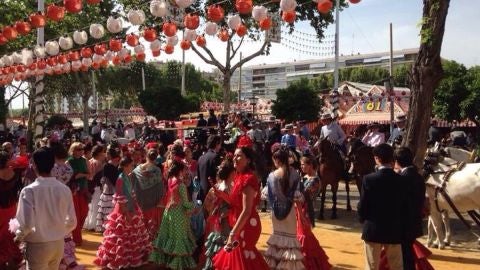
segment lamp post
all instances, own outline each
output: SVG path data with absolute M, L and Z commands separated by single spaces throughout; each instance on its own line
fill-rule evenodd
M 108 103 L 108 108 L 105 112 L 105 118 L 106 124 L 108 127 L 108 117 L 110 109 L 111 103 L 111 102 L 113 99 L 113 97 L 111 96 L 107 96 L 106 99 Z
M 252 96 L 249 100 L 250 100 L 250 104 L 252 107 L 252 115 L 254 119 L 255 117 L 255 109 L 257 102 L 256 102 L 258 99 L 258 97 L 256 97 L 253 95 Z

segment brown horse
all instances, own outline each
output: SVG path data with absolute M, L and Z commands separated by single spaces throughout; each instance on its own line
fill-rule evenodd
M 361 182 L 364 176 L 375 171 L 375 162 L 373 154 L 373 148 L 364 144 L 359 138 L 352 138 L 349 143 L 347 151 L 347 159 L 351 164 L 350 172 L 354 179 L 356 183 L 359 192 L 361 192 Z
M 321 201 L 320 210 L 318 218 L 320 219 L 324 219 L 324 206 L 326 194 L 326 189 L 329 184 L 331 187 L 333 204 L 331 218 L 333 219 L 337 218 L 336 208 L 337 202 L 337 193 L 340 179 L 345 175 L 344 162 L 339 152 L 331 141 L 324 137 L 321 141 L 318 147 L 319 155 L 319 163 L 318 174 L 320 178 L 321 188 L 320 186 L 321 197 Z

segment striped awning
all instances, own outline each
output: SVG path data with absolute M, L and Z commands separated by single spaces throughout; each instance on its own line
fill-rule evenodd
M 342 125 L 355 125 L 370 124 L 376 122 L 382 124 L 390 124 L 390 113 L 364 113 L 360 114 L 348 114 L 338 122 Z M 450 122 L 446 120 L 438 119 L 433 119 L 437 121 L 436 127 L 476 127 L 476 124 L 472 121 L 468 119 L 460 122 L 456 121 Z

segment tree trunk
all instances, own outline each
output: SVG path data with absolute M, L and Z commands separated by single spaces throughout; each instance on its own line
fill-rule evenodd
M 428 132 L 432 111 L 434 91 L 437 87 L 443 75 L 443 70 L 441 64 L 441 59 L 440 55 L 445 27 L 445 23 L 448 12 L 449 4 L 450 0 L 424 0 L 424 5 L 421 32 L 421 43 L 418 55 L 411 70 L 410 79 L 410 83 L 411 93 L 406 132 L 402 144 L 408 147 L 414 151 L 415 157 L 414 163 L 419 167 L 423 167 L 423 161 L 426 150 Z
M 84 95 L 86 94 L 82 95 L 82 99 L 83 113 L 82 117 L 83 123 L 84 129 L 83 127 L 84 133 L 84 135 L 87 136 L 89 135 L 89 115 L 90 111 L 89 108 L 88 103 L 90 96 L 91 95 Z
M 44 86 L 43 76 L 38 76 L 35 81 L 34 86 L 32 89 L 35 88 L 34 95 L 35 112 L 34 121 L 34 141 L 38 140 L 42 138 L 44 133 L 45 118 L 44 113 L 44 102 L 45 102 L 43 94 Z
M 228 71 L 227 70 L 224 74 L 223 81 L 223 90 L 224 112 L 229 112 L 230 110 L 230 100 L 231 82 L 231 73 Z
M 7 121 L 8 107 L 6 104 L 5 99 L 6 87 L 4 86 L 0 86 L 0 124 L 4 124 L 3 125 L 6 131 L 7 125 Z

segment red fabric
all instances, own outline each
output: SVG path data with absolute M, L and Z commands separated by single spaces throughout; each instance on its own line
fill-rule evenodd
M 256 190 L 257 194 L 252 205 L 252 209 L 251 214 L 244 226 L 238 233 L 239 246 L 235 248 L 230 252 L 226 252 L 223 248 L 213 258 L 214 269 L 223 270 L 249 270 L 253 269 L 258 270 L 268 270 L 269 268 L 262 255 L 257 249 L 256 246 L 261 233 L 261 225 L 259 216 L 256 210 L 260 200 L 260 185 L 258 179 L 250 172 L 240 174 L 236 174 L 234 182 L 234 186 L 229 196 L 231 204 L 230 219 L 229 221 L 234 224 L 242 211 L 243 206 L 242 203 L 243 189 L 250 186 Z
M 297 208 L 296 214 L 297 220 L 297 238 L 300 243 L 302 247 L 302 251 L 304 258 L 304 264 L 307 269 L 325 270 L 329 270 L 333 267 L 328 261 L 329 257 L 328 257 L 316 238 L 311 229 L 310 223 L 307 216 L 305 214 L 304 210 Z
M 416 270 L 434 270 L 433 266 L 430 264 L 427 257 L 431 255 L 432 254 L 430 250 L 416 240 L 413 244 L 413 249 L 415 262 L 415 266 Z M 387 258 L 384 251 L 382 250 L 381 256 L 381 260 L 379 269 L 382 270 L 390 270 L 390 267 L 389 267 Z
M 72 233 L 73 239 L 76 245 L 81 245 L 83 240 L 82 237 L 82 229 L 89 211 L 88 204 L 87 200 L 84 194 L 80 192 L 77 192 L 73 194 L 73 199 L 75 211 L 77 219 L 77 225 L 75 229 L 74 229 Z
M 20 250 L 18 246 L 14 242 L 14 235 L 9 230 L 9 221 L 15 217 L 17 208 L 15 204 L 7 208 L 0 208 L 0 267 L 8 262 L 20 263 L 22 259 L 22 255 Z
M 253 142 L 249 136 L 247 135 L 241 135 L 237 144 L 237 148 L 244 147 L 252 148 L 253 146 Z
M 151 239 L 149 240 L 153 241 L 155 238 L 159 228 L 163 216 L 164 208 L 156 207 L 153 208 L 148 210 L 143 211 L 143 217 L 144 223 L 147 229 L 150 233 Z
M 168 180 L 168 188 L 166 198 L 166 208 L 176 205 L 180 202 L 180 197 L 178 189 L 179 189 L 179 184 L 181 180 L 178 179 L 174 177 L 169 179 Z

